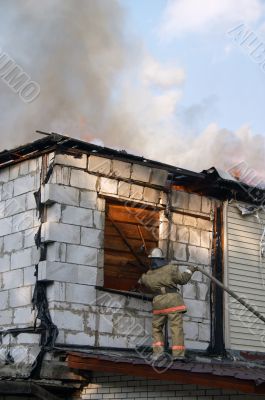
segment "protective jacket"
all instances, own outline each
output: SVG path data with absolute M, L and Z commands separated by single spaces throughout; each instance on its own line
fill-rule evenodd
M 186 307 L 184 303 L 183 299 L 178 290 L 178 285 L 184 285 L 190 280 L 192 275 L 192 271 L 188 270 L 184 272 L 180 271 L 178 266 L 170 263 L 160 268 L 153 270 L 149 270 L 147 273 L 143 274 L 139 282 L 144 285 L 150 292 L 155 294 L 153 301 L 153 314 L 167 314 L 171 312 L 186 312 Z

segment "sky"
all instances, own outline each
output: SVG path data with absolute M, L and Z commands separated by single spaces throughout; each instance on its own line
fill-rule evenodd
M 39 138 L 35 131 L 57 132 L 101 145 L 125 150 L 131 153 L 197 171 L 215 166 L 228 171 L 243 162 L 247 167 L 264 176 L 265 146 L 265 130 L 263 105 L 265 97 L 265 0 L 60 0 L 0 0 L 0 131 L 2 149 L 11 148 Z M 12 68 L 19 68 L 39 89 L 31 100 L 22 86 L 17 89 L 9 74 Z
M 242 23 L 253 31 L 261 41 L 265 43 L 265 31 L 263 27 L 265 20 L 265 11 L 264 2 L 255 0 L 245 1 L 220 1 L 210 0 L 206 1 L 186 0 L 179 1 L 155 0 L 121 0 L 122 5 L 128 13 L 128 28 L 132 33 L 141 37 L 145 45 L 158 60 L 178 63 L 180 67 L 184 69 L 186 74 L 181 105 L 182 116 L 187 123 L 189 112 L 197 109 L 199 113 L 191 122 L 193 129 L 198 131 L 210 123 L 215 122 L 222 127 L 233 130 L 249 124 L 255 132 L 265 134 L 265 114 L 262 106 L 265 101 L 265 73 L 259 67 L 238 44 L 234 42 L 227 32 Z M 205 11 L 211 3 L 217 5 L 207 16 Z M 183 15 L 172 16 L 173 9 L 182 10 Z M 191 20 L 195 12 L 194 5 L 200 10 L 195 21 Z M 171 18 L 172 25 L 171 32 L 165 28 Z M 218 4 L 223 3 L 223 13 L 218 8 Z M 215 18 L 220 21 L 216 25 L 210 21 Z M 245 6 L 245 13 L 241 13 L 241 6 Z M 181 26 L 177 26 L 180 20 L 184 20 Z M 164 29 L 162 22 L 164 17 Z

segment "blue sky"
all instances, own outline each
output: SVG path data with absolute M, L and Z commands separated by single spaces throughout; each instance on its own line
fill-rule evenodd
M 260 27 L 265 16 L 263 12 L 246 21 L 231 17 L 231 22 L 222 15 L 223 23 L 214 27 L 210 27 L 204 31 L 188 29 L 178 33 L 176 37 L 166 38 L 159 35 L 161 21 L 169 2 L 165 0 L 119 0 L 127 13 L 127 27 L 128 31 L 141 39 L 152 55 L 161 61 L 177 62 L 186 72 L 186 78 L 183 88 L 183 96 L 179 107 L 180 119 L 187 121 L 190 109 L 199 110 L 199 114 L 192 123 L 194 129 L 200 130 L 210 123 L 215 122 L 221 127 L 233 130 L 237 129 L 246 124 L 250 126 L 256 133 L 265 134 L 265 114 L 263 108 L 265 100 L 265 73 L 255 64 L 244 50 L 227 35 L 227 31 L 242 22 L 256 33 L 261 42 L 265 37 Z M 255 8 L 255 1 L 243 2 L 247 8 Z M 238 15 L 240 15 L 242 2 L 238 1 Z M 207 6 L 206 2 L 201 2 L 201 6 Z M 231 10 L 227 6 L 227 13 Z M 257 2 L 262 6 L 262 2 Z

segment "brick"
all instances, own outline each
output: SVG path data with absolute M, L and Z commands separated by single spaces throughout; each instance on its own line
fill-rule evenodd
M 95 267 L 91 267 L 82 265 L 73 264 L 57 262 L 43 261 L 39 263 L 38 280 L 43 281 L 52 280 L 60 282 L 79 283 L 81 284 L 96 285 L 97 275 L 97 270 Z
M 190 194 L 189 197 L 189 210 L 193 211 L 200 212 L 201 210 L 202 197 L 196 194 Z
M 105 221 L 105 212 L 93 211 L 93 227 L 97 229 L 104 229 Z
M 210 247 L 212 234 L 209 232 L 205 231 L 201 231 L 201 246 L 209 249 Z
M 199 340 L 204 341 L 209 341 L 210 339 L 210 324 L 206 324 L 200 323 L 198 324 L 199 330 Z
M 19 164 L 14 165 L 10 166 L 10 180 L 14 180 L 14 179 L 18 178 L 19 174 Z M 2 183 L 1 181 L 1 177 L 0 179 L 0 183 Z
M 61 185 L 51 184 L 46 184 L 44 188 L 41 193 L 41 200 L 43 204 L 57 203 L 76 206 L 79 206 L 79 190 L 75 188 L 65 186 Z
M 187 314 L 189 317 L 206 318 L 208 317 L 208 310 L 207 308 L 208 306 L 206 302 L 199 300 L 186 299 L 185 302 L 187 306 L 188 310 L 188 314 Z
M 199 332 L 198 323 L 187 321 L 189 322 L 184 321 L 183 325 L 184 331 L 185 339 L 196 340 L 198 339 Z
M 9 168 L 4 168 L 0 170 L 0 183 L 5 183 L 9 181 Z
M 53 169 L 52 175 L 49 181 L 49 183 L 55 184 L 59 184 L 68 186 L 70 185 L 71 169 L 71 168 L 58 165 L 55 165 Z
M 102 314 L 100 315 L 99 316 L 99 322 L 98 331 L 102 333 L 109 333 L 109 334 L 113 333 L 113 315 L 105 314 L 107 315 Z
M 15 309 L 14 312 L 14 324 L 16 324 L 31 325 L 34 321 L 34 317 L 35 313 L 32 310 L 32 306 L 28 306 L 30 307 L 20 307 Z
M 133 164 L 132 168 L 132 172 L 131 179 L 137 181 L 145 182 L 149 182 L 151 173 L 151 168 L 136 164 Z
M 173 191 L 172 196 L 172 207 L 177 208 L 186 209 L 186 210 L 188 209 L 189 201 L 189 194 L 185 192 L 179 191 Z
M 0 326 L 9 325 L 11 324 L 12 320 L 12 309 L 8 309 L 8 310 L 1 311 L 0 316 Z
M 132 184 L 131 187 L 130 197 L 137 200 L 142 200 L 143 198 L 143 189 L 144 189 L 143 187 L 138 185 Z
M 88 333 L 82 332 L 78 332 L 80 333 L 66 333 L 65 338 L 66 338 L 65 341 L 66 344 L 90 346 L 94 346 L 95 344 L 95 336 L 94 334 L 92 335 Z
M 58 302 L 71 301 L 68 299 L 66 299 L 65 289 L 66 285 L 66 283 L 62 282 L 55 282 L 51 285 L 48 285 L 47 288 L 47 297 L 48 301 L 60 301 Z
M 53 203 L 55 204 L 51 204 L 48 208 L 47 206 L 47 221 L 50 222 L 60 222 L 61 216 L 61 205 L 57 203 Z
M 11 256 L 8 254 L 6 254 L 2 255 L 4 254 L 0 255 L 0 272 L 4 272 L 10 270 L 11 263 L 10 259 L 11 261 Z
M 190 283 L 189 283 L 183 286 L 183 294 L 184 298 L 196 299 L 196 288 L 194 284 Z
M 87 156 L 84 154 L 81 155 L 81 157 L 75 157 L 71 155 L 63 154 L 57 154 L 55 157 L 55 159 L 54 163 L 57 164 L 61 164 L 65 166 L 69 166 L 78 168 L 82 169 L 86 169 L 87 165 Z
M 211 200 L 205 197 L 202 197 L 202 206 L 201 210 L 204 214 L 205 213 L 209 214 L 211 210 L 212 204 L 211 205 Z
M 85 208 L 66 206 L 62 206 L 62 222 L 80 226 L 91 227 L 93 226 L 93 214 L 92 210 Z
M 99 173 L 101 174 L 108 175 L 110 174 L 111 166 L 111 160 L 107 158 L 90 155 L 88 159 L 88 170 L 95 173 Z
M 10 252 L 22 249 L 23 241 L 23 236 L 21 232 L 5 236 L 4 239 L 4 252 Z
M 59 330 L 64 329 L 76 331 L 83 331 L 84 329 L 84 323 L 82 315 L 78 315 L 72 311 L 66 310 L 60 311 L 62 310 L 51 310 L 51 314 L 53 319 L 53 321 L 57 326 Z
M 17 288 L 10 290 L 10 297 L 9 299 L 11 308 L 12 307 L 18 307 L 25 306 L 31 304 L 31 287 L 20 287 L 22 288 Z
M 27 211 L 13 216 L 12 223 L 12 232 L 15 233 L 19 231 L 21 231 L 29 229 L 34 227 L 34 211 Z
M 66 283 L 66 301 L 73 303 L 86 304 L 92 304 L 95 302 L 96 296 L 96 290 L 93 286 L 89 286 L 82 284 L 76 284 Z
M 117 178 L 122 178 L 129 179 L 131 174 L 131 165 L 132 164 L 117 160 L 113 160 L 112 165 L 112 175 Z
M 47 222 L 42 225 L 42 240 L 45 242 L 63 242 L 73 244 L 79 244 L 80 242 L 80 227 L 61 223 Z
M 13 197 L 14 189 L 14 181 L 11 181 L 4 184 L 3 184 L 2 188 L 2 192 L 1 199 L 3 200 L 7 200 L 12 198 Z
M 34 192 L 31 192 L 26 194 L 26 210 L 30 210 L 34 209 L 35 211 L 36 207 L 36 202 L 34 194 Z
M 96 209 L 97 203 L 97 193 L 92 191 L 81 191 L 80 198 L 80 206 L 84 208 L 92 209 Z
M 103 193 L 113 194 L 117 194 L 118 186 L 118 181 L 114 179 L 112 179 L 101 177 L 100 180 L 100 191 Z
M 36 281 L 35 272 L 35 266 L 30 266 L 32 267 L 27 267 L 23 269 L 24 279 L 23 281 L 24 285 L 34 285 Z
M 0 291 L 0 310 L 3 310 L 8 308 L 8 291 Z
M 47 244 L 47 254 L 46 259 L 49 261 L 61 261 L 65 262 L 66 260 L 66 243 L 61 243 L 55 242 L 53 243 L 51 242 Z
M 103 247 L 104 237 L 104 233 L 102 230 L 98 230 L 93 228 L 81 228 L 81 244 L 85 246 L 100 248 Z
M 129 197 L 130 195 L 130 191 L 131 185 L 129 183 L 121 181 L 120 183 L 119 181 L 118 188 L 118 195 L 124 197 Z
M 200 229 L 210 231 L 214 230 L 213 229 L 213 222 L 209 220 L 205 220 L 201 218 L 198 218 L 197 221 L 197 228 Z
M 189 243 L 196 246 L 200 246 L 201 238 L 201 234 L 200 230 L 195 229 L 191 228 L 190 227 L 190 232 Z
M 199 299 L 202 300 L 206 300 L 208 296 L 209 290 L 209 284 L 202 283 L 201 282 L 199 286 L 198 284 L 199 294 Z
M 26 197 L 25 195 L 21 195 L 21 196 L 7 200 L 5 204 L 5 217 L 7 217 L 23 212 L 25 212 L 26 208 Z
M 26 175 L 26 176 L 19 178 L 14 181 L 14 196 L 18 196 L 18 195 L 32 191 L 33 191 L 36 189 L 35 182 L 35 175 Z
M 82 246 L 77 246 L 69 245 L 67 248 L 67 262 L 75 263 L 80 264 L 93 266 L 97 266 L 97 250 L 94 248 L 90 248 Z
M 183 222 L 184 225 L 193 227 L 197 227 L 197 219 L 193 217 L 184 215 Z
M 31 246 L 35 246 L 35 235 L 36 235 L 38 231 L 38 227 L 34 227 L 36 228 L 29 229 L 25 231 L 24 232 L 24 248 L 31 247 Z
M 21 268 L 20 270 L 4 272 L 2 275 L 3 279 L 3 289 L 10 289 L 23 286 L 23 271 Z
M 210 258 L 208 249 L 202 248 L 200 247 L 190 246 L 188 247 L 189 257 L 188 261 L 191 262 L 205 264 L 209 264 L 209 260 Z
M 176 241 L 177 241 L 181 243 L 188 243 L 189 241 L 189 229 L 187 227 L 183 226 L 177 226 L 176 231 Z
M 108 347 L 114 347 L 127 348 L 127 338 L 123 336 L 115 336 L 107 334 L 99 333 L 99 346 Z
M 0 237 L 11 234 L 12 232 L 12 217 L 8 217 L 10 218 L 5 218 L 0 220 Z
M 27 161 L 23 161 L 25 162 L 20 162 L 19 167 L 19 175 L 24 176 L 22 175 L 27 175 L 29 172 L 29 162 Z
M 97 185 L 97 180 L 98 180 L 97 176 L 89 174 L 86 172 L 79 170 L 72 169 L 71 174 L 70 185 L 78 188 L 92 190 L 96 191 Z
M 13 253 L 11 256 L 11 269 L 17 269 L 23 267 L 31 266 L 33 264 L 32 261 L 32 249 L 30 248 L 26 249 L 24 249 Z
M 144 200 L 148 202 L 157 203 L 155 204 L 159 203 L 160 196 L 160 192 L 157 190 L 150 188 L 145 187 L 144 190 Z
M 163 221 L 165 222 L 160 223 L 159 228 L 159 239 L 162 240 L 168 239 L 169 235 L 168 228 L 169 228 L 168 224 L 169 226 L 168 222 Z
M 30 345 L 35 344 L 39 344 L 39 335 L 27 333 L 22 333 L 18 335 L 17 340 L 17 344 L 22 345 L 20 344 Z
M 174 254 L 174 258 L 177 260 L 181 260 L 186 261 L 187 259 L 186 249 L 186 245 L 185 244 L 175 243 L 173 245 Z
M 165 186 L 168 178 L 168 173 L 167 171 L 153 168 L 151 173 L 151 177 L 150 182 L 151 184 L 161 186 Z
M 178 225 L 179 224 L 183 224 L 183 216 L 182 214 L 174 213 L 173 211 L 172 215 L 172 219 L 173 223 Z

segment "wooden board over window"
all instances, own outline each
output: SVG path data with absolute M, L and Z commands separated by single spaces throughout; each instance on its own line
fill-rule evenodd
M 106 207 L 105 233 L 104 248 L 104 287 L 119 290 L 124 290 L 128 291 L 133 290 L 141 274 L 149 269 L 149 260 L 147 256 L 151 249 L 158 246 L 159 224 L 159 212 L 142 207 L 131 207 L 127 205 L 107 202 Z

